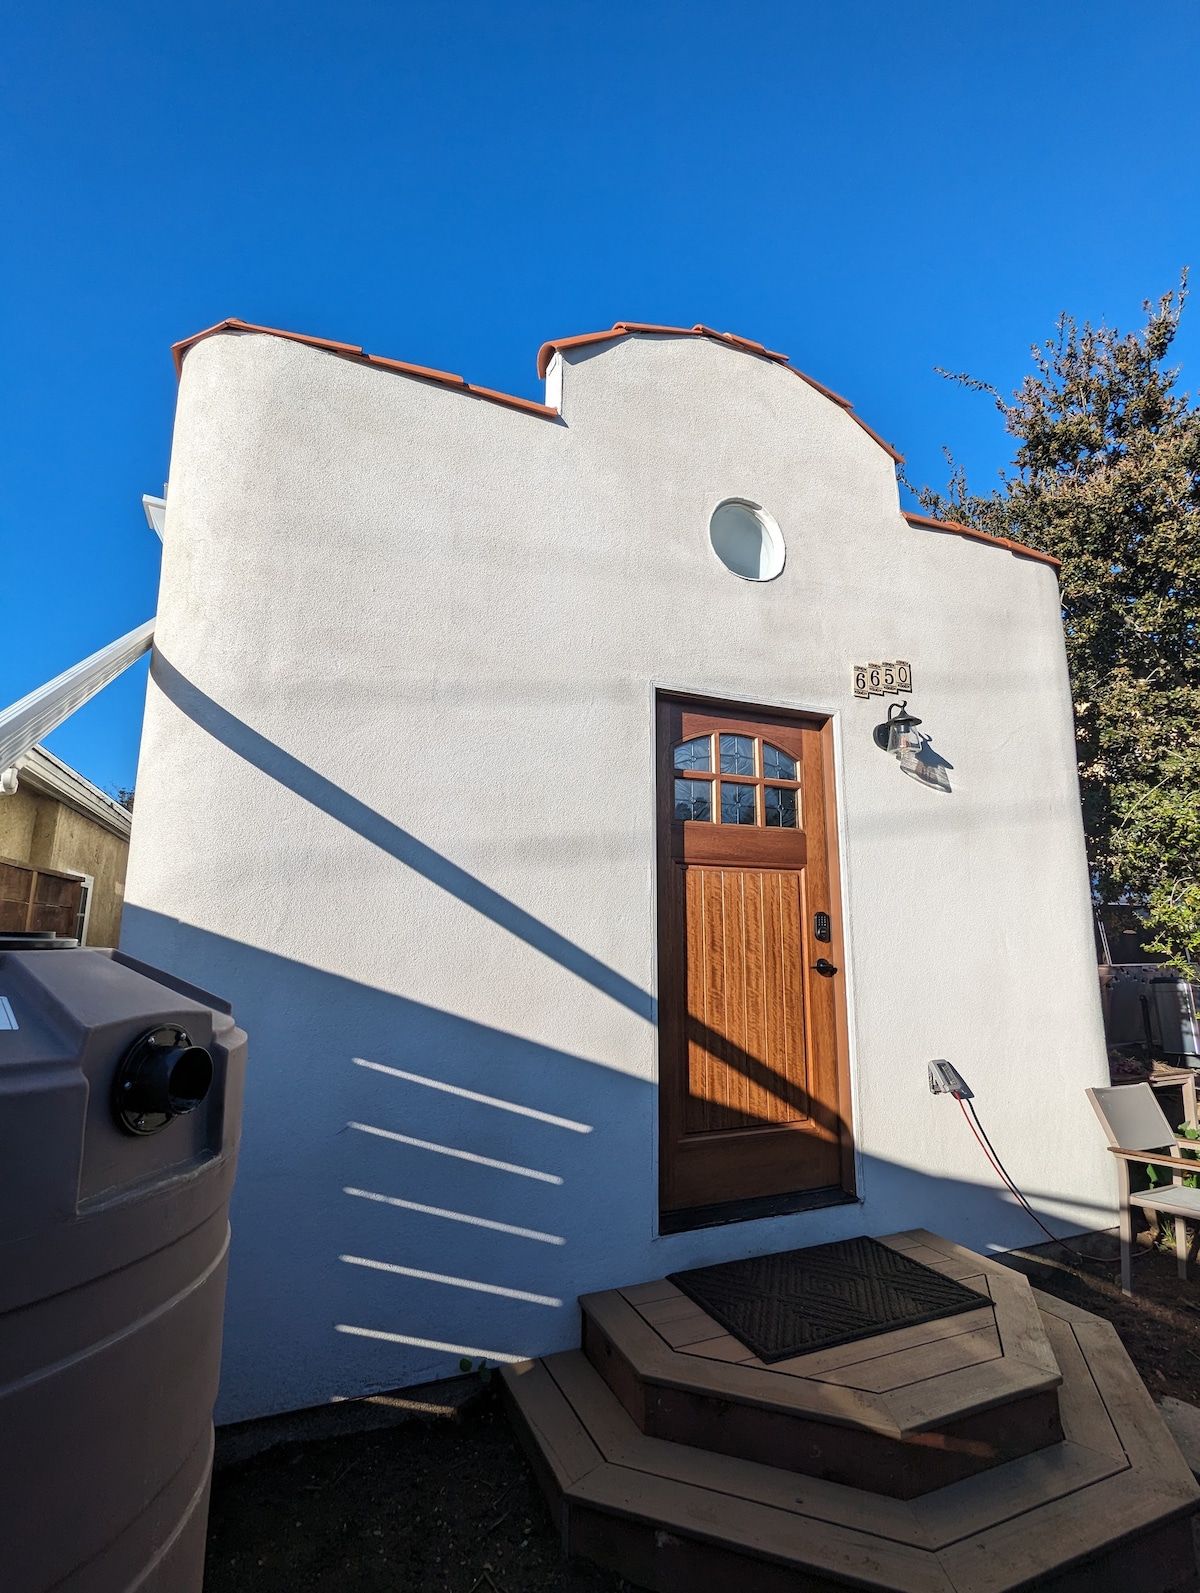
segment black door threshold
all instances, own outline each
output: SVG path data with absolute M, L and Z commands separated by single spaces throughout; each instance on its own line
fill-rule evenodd
M 837 1185 L 818 1189 L 732 1201 L 659 1213 L 659 1234 L 670 1234 L 739 1222 L 749 1221 L 858 1202 L 858 1197 Z

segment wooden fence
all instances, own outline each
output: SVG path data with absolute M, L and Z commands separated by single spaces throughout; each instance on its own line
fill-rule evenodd
M 0 932 L 41 930 L 68 937 L 78 936 L 82 923 L 87 883 L 79 877 L 48 870 L 38 870 L 19 863 L 0 859 Z

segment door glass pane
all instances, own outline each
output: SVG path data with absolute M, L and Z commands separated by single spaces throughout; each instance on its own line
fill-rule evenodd
M 674 816 L 676 820 L 690 821 L 711 821 L 711 784 L 706 781 L 699 781 L 677 778 L 674 783 Z
M 776 827 L 797 828 L 797 793 L 793 790 L 768 786 L 764 788 L 764 801 L 765 823 L 767 827 Z
M 796 761 L 782 750 L 764 741 L 763 746 L 764 774 L 767 779 L 796 780 Z
M 678 770 L 688 770 L 709 771 L 711 767 L 711 737 L 705 736 L 691 740 L 676 747 L 674 751 L 674 767 Z
M 721 782 L 721 824 L 752 825 L 756 823 L 755 795 L 756 786 Z
M 755 775 L 754 754 L 754 741 L 752 737 L 721 733 L 720 738 L 720 772 L 725 773 L 747 775 Z

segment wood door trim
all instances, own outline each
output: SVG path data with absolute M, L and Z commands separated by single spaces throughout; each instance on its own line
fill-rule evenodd
M 817 730 L 827 722 L 829 716 L 811 711 L 750 705 L 742 703 L 725 703 L 718 699 L 691 696 L 670 691 L 656 693 L 656 702 L 669 701 L 698 716 L 697 734 L 708 734 L 718 729 L 733 733 L 760 734 L 764 723 L 775 723 L 786 720 Z M 706 721 L 705 710 L 712 710 Z
M 830 960 L 844 972 L 835 989 L 835 1014 L 840 1110 L 845 1129 L 842 1141 L 842 1188 L 850 1195 L 857 1194 L 856 1149 L 852 1109 L 845 927 L 845 910 L 840 859 L 840 828 L 835 773 L 835 741 L 833 720 L 831 715 L 825 721 L 821 731 L 825 785 L 826 828 L 830 902 L 837 907 L 831 914 Z

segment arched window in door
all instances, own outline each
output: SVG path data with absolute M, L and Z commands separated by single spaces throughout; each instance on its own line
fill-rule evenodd
M 761 737 L 722 732 L 689 739 L 673 747 L 674 789 L 673 813 L 676 821 L 770 828 L 797 829 L 800 822 L 798 768 L 794 757 Z

